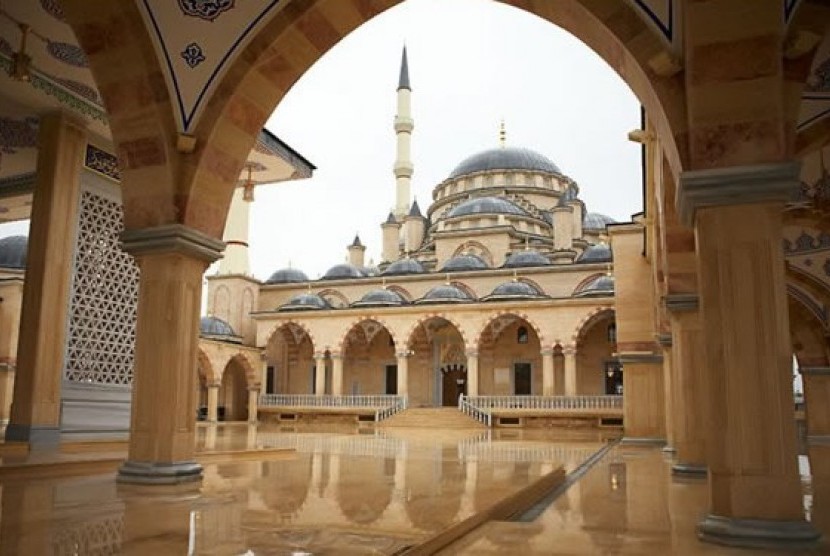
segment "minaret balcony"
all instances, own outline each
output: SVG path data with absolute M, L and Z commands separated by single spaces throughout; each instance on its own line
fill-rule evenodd
M 414 128 L 414 121 L 412 118 L 396 116 L 394 124 L 394 128 L 397 133 L 411 133 Z

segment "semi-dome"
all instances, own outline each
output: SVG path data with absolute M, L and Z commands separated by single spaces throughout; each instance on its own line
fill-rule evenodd
M 487 263 L 482 259 L 476 255 L 472 254 L 463 254 L 450 258 L 441 269 L 442 272 L 456 272 L 476 270 L 487 269 L 488 267 Z
M 430 290 L 420 299 L 415 302 L 416 304 L 439 303 L 461 303 L 473 301 L 471 296 L 459 287 L 449 284 L 445 284 L 434 287 Z
M 397 275 L 420 274 L 425 273 L 425 270 L 421 264 L 415 259 L 406 258 L 394 262 L 387 267 L 381 274 L 386 276 Z
M 533 299 L 542 297 L 542 293 L 534 286 L 528 283 L 517 280 L 503 283 L 496 287 L 490 295 L 485 299 L 488 301 L 494 301 L 518 299 Z
M 305 273 L 299 269 L 289 268 L 284 268 L 274 272 L 264 283 L 268 284 L 300 283 L 309 281 L 309 279 Z
M 527 211 L 508 200 L 496 197 L 489 196 L 470 199 L 462 202 L 449 211 L 446 217 L 449 218 L 479 214 L 504 214 L 522 216 L 530 216 Z
M 595 278 L 582 286 L 574 295 L 576 297 L 590 297 L 609 296 L 614 294 L 614 280 L 613 276 L 607 275 L 603 275 Z
M 590 263 L 611 262 L 613 259 L 613 255 L 610 246 L 603 243 L 589 246 L 576 260 L 576 263 Z
M 506 268 L 530 267 L 541 266 L 546 266 L 552 264 L 548 258 L 537 251 L 529 249 L 525 250 L 516 252 L 509 256 L 503 266 Z
M 449 175 L 449 179 L 454 179 L 464 175 L 493 170 L 541 171 L 550 173 L 561 174 L 560 169 L 547 157 L 530 149 L 514 147 L 498 147 L 477 153 L 465 159 L 455 167 Z
M 232 337 L 236 336 L 235 332 L 227 322 L 215 316 L 205 316 L 200 318 L 200 334 L 204 336 L 213 336 Z
M 583 219 L 583 229 L 592 230 L 604 230 L 608 224 L 617 223 L 614 219 L 606 215 L 600 213 L 588 212 Z
M 5 268 L 26 269 L 26 262 L 28 238 L 24 235 L 15 235 L 0 239 L 0 267 Z
M 346 279 L 361 278 L 365 276 L 363 272 L 357 267 L 348 263 L 341 263 L 330 268 L 321 279 L 327 280 L 334 279 Z
M 403 297 L 395 291 L 386 289 L 376 289 L 368 292 L 358 301 L 353 303 L 352 306 L 357 307 L 377 307 L 400 306 L 407 303 Z
M 278 310 L 281 311 L 293 311 L 316 310 L 330 309 L 331 307 L 327 301 L 319 295 L 311 293 L 303 293 L 293 297 L 286 303 L 280 306 Z

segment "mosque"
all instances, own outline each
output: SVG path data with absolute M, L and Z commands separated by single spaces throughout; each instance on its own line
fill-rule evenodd
M 661 0 L 504 0 L 491 6 L 540 17 L 574 34 L 621 76 L 643 104 L 643 123 L 628 135 L 643 151 L 643 212 L 619 224 L 587 210 L 577 185 L 546 154 L 515 146 L 503 130 L 491 149 L 464 158 L 434 187 L 430 205 L 411 198 L 412 89 L 405 52 L 398 80 L 394 210 L 378 217 L 382 240 L 378 265 L 367 264 L 361 238 L 343 238 L 349 259 L 313 280 L 296 268 L 278 269 L 263 283 L 250 275 L 247 259 L 248 213 L 256 185 L 310 177 L 315 166 L 262 126 L 291 86 L 340 39 L 398 2 L 394 0 L 163 1 L 43 0 L 0 5 L 0 221 L 30 220 L 30 236 L 0 241 L 0 419 L 7 423 L 0 452 L 0 552 L 121 551 L 180 553 L 230 540 L 234 553 L 265 552 L 279 536 L 294 551 L 308 538 L 433 553 L 444 526 L 484 519 L 467 553 L 548 553 L 557 542 L 577 553 L 709 553 L 708 543 L 785 551 L 827 546 L 820 536 L 830 534 L 830 265 L 828 144 L 830 140 L 830 8 L 823 0 L 775 0 L 770 2 Z M 510 523 L 507 503 L 571 484 L 544 519 Z M 595 435 L 574 461 L 555 443 L 538 440 L 552 431 Z M 402 439 L 399 430 L 415 424 L 451 439 L 433 451 Z M 305 424 L 351 426 L 346 438 L 323 432 L 312 441 L 294 431 Z M 207 277 L 207 315 L 200 312 L 205 270 L 220 258 L 218 273 Z M 804 404 L 793 400 L 793 360 L 804 384 Z M 319 516 L 353 516 L 348 527 L 333 526 Z M 504 498 L 485 502 L 482 493 L 497 483 Z M 410 529 L 380 539 L 387 523 Z M 280 465 L 287 440 L 293 462 Z

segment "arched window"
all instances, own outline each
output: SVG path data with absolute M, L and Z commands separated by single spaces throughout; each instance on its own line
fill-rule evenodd
M 527 328 L 524 326 L 520 326 L 517 330 L 517 343 L 522 344 L 527 344 L 529 336 Z

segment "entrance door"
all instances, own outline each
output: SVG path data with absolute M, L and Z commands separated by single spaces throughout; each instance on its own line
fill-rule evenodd
M 467 393 L 467 375 L 465 365 L 449 365 L 441 369 L 442 377 L 442 406 L 457 406 L 459 395 Z
M 514 395 L 531 395 L 532 390 L 531 385 L 531 363 L 514 363 Z
M 397 395 L 397 365 L 386 365 L 385 370 L 385 386 L 386 384 L 385 393 L 388 395 Z

